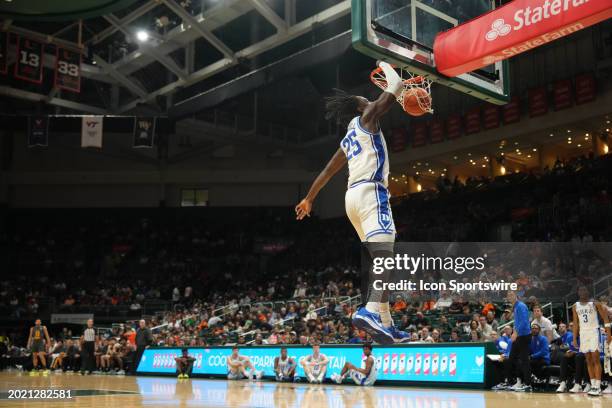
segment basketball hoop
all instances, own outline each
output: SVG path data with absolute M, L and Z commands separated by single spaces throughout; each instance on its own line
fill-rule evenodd
M 403 84 L 403 89 L 401 93 L 397 98 L 398 102 L 406 112 L 414 116 L 420 116 L 426 113 L 433 113 L 431 93 L 431 87 L 432 81 L 420 75 L 415 75 L 404 69 L 400 69 L 400 74 Z M 382 68 L 378 67 L 371 72 L 370 77 L 371 81 L 383 91 L 387 89 L 387 82 Z

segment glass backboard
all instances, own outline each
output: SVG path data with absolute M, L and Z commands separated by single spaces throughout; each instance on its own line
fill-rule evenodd
M 439 32 L 445 31 L 494 9 L 494 1 L 487 0 L 352 0 L 352 41 L 355 49 L 373 58 L 387 61 L 416 74 L 425 76 L 433 81 L 492 103 L 503 104 L 509 101 L 508 92 L 508 61 L 502 61 L 488 67 L 452 78 L 445 76 L 437 71 L 433 49 L 434 39 Z

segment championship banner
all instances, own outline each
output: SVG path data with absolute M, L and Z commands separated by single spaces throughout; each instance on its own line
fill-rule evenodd
M 440 119 L 435 119 L 431 121 L 430 130 L 430 142 L 433 143 L 438 143 L 444 141 L 444 134 L 445 130 L 444 127 L 444 121 Z
M 462 117 L 458 114 L 453 114 L 448 117 L 446 122 L 447 138 L 450 139 L 455 139 L 461 137 L 462 131 Z
M 467 135 L 472 134 L 480 132 L 480 107 L 475 107 L 470 110 L 466 113 L 465 120 L 465 131 Z
M 0 30 L 0 74 L 7 74 L 8 68 L 8 40 L 9 34 L 6 32 Z
M 423 146 L 427 144 L 427 122 L 419 122 L 414 124 L 413 129 L 412 147 L 418 147 Z
M 597 94 L 595 76 L 591 73 L 581 75 L 577 76 L 575 80 L 575 86 L 576 104 L 581 104 L 589 102 L 595 100 Z
M 48 133 L 49 121 L 47 116 L 32 116 L 28 118 L 28 129 L 27 138 L 28 147 L 41 146 L 45 147 L 48 146 Z
M 487 130 L 497 128 L 500 126 L 499 112 L 500 108 L 496 105 L 488 104 L 483 108 L 483 127 Z
M 133 146 L 135 148 L 152 148 L 154 144 L 156 119 L 155 117 L 136 117 L 134 122 L 133 141 L 134 139 Z
M 518 96 L 516 96 L 511 99 L 511 101 L 502 107 L 503 123 L 507 125 L 508 124 L 515 123 L 520 121 L 520 100 Z
M 533 117 L 542 116 L 548 112 L 548 96 L 546 87 L 541 87 L 537 88 L 528 90 L 529 108 L 529 116 L 533 118 Z
M 43 44 L 20 36 L 17 39 L 17 57 L 15 67 L 14 76 L 19 79 L 39 84 L 42 83 L 42 62 Z
M 517 55 L 571 34 L 612 17 L 612 9 L 610 0 L 514 0 L 499 8 L 437 35 L 433 47 L 438 71 L 451 78 Z
M 81 146 L 82 147 L 91 147 L 102 148 L 103 124 L 103 116 L 86 116 L 82 118 Z
M 553 91 L 553 103 L 555 111 L 561 110 L 572 106 L 572 85 L 571 80 L 567 79 L 558 81 L 554 84 Z
M 76 92 L 80 92 L 81 80 L 81 54 L 76 52 L 58 47 L 56 51 L 56 60 L 54 84 L 56 88 Z
M 406 129 L 402 127 L 398 128 L 392 129 L 391 134 L 391 144 L 390 142 L 392 152 L 398 152 L 402 151 L 406 149 L 407 133 Z

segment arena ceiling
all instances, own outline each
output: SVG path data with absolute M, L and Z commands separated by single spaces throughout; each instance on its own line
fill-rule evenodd
M 8 78 L 0 89 L 0 94 L 80 112 L 126 114 L 140 110 L 185 117 L 228 98 L 227 91 L 218 86 L 237 80 L 240 88 L 251 90 L 291 73 L 297 66 L 288 60 L 271 71 L 265 67 L 311 47 L 310 62 L 302 56 L 301 69 L 311 66 L 316 62 L 331 58 L 346 50 L 350 42 L 346 35 L 319 48 L 316 44 L 349 30 L 350 1 L 316 0 L 308 1 L 286 0 L 161 0 L 108 1 L 128 6 L 112 12 L 110 8 L 102 9 L 103 15 L 79 21 L 34 21 L 21 9 L 15 11 L 17 19 L 4 18 L 1 27 L 10 32 L 47 43 L 44 66 L 51 71 L 54 63 L 53 46 L 59 46 L 82 51 L 84 56 L 82 71 L 85 83 L 80 94 L 60 93 L 49 84 L 36 87 Z M 14 44 L 10 44 L 9 55 L 14 58 Z M 248 78 L 240 78 L 248 73 L 253 74 Z M 85 1 L 83 7 L 92 2 Z

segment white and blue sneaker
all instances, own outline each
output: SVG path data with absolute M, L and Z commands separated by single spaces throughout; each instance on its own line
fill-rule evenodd
M 354 315 L 352 322 L 358 329 L 363 330 L 369 334 L 373 340 L 380 344 L 393 344 L 395 340 L 393 335 L 388 328 L 385 328 L 382 323 L 379 313 L 370 312 L 365 307 L 361 307 Z
M 391 327 L 387 327 L 387 329 L 391 334 L 393 336 L 395 344 L 396 343 L 402 343 L 409 342 L 410 340 L 410 336 L 407 332 L 399 330 L 393 326 L 389 326 Z

